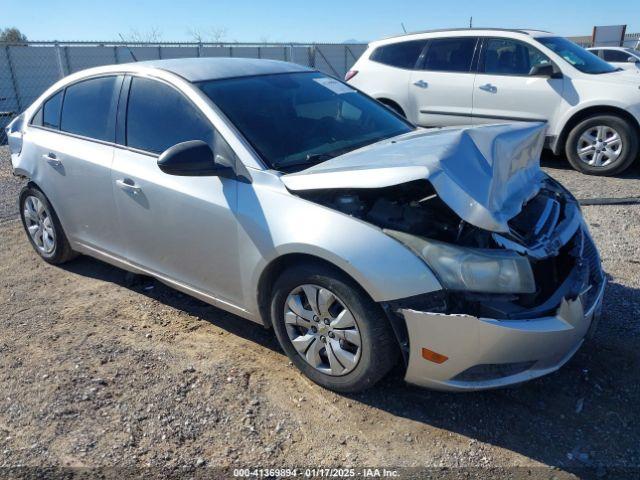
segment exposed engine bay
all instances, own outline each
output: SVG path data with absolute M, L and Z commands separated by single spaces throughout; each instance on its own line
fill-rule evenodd
M 474 314 L 496 318 L 529 318 L 555 312 L 563 298 L 575 298 L 584 292 L 585 285 L 602 282 L 598 259 L 591 238 L 582 230 L 578 204 L 574 197 L 557 182 L 548 177 L 542 181 L 538 194 L 524 204 L 521 211 L 508 222 L 509 232 L 504 233 L 485 230 L 463 220 L 440 198 L 428 180 L 418 180 L 385 188 L 315 190 L 296 192 L 299 196 L 375 225 L 385 230 L 404 232 L 414 236 L 469 248 L 516 252 L 528 260 L 535 280 L 535 292 L 514 294 L 459 292 L 447 289 L 409 300 L 409 306 L 422 311 Z
M 300 196 L 363 220 L 384 229 L 390 229 L 469 247 L 490 248 L 497 245 L 491 240 L 491 232 L 482 230 L 463 221 L 442 201 L 428 181 L 424 180 L 417 180 L 405 184 L 376 189 L 352 189 L 300 192 Z

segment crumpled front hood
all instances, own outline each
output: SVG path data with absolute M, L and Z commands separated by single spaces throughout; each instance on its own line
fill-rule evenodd
M 430 181 L 440 198 L 465 221 L 485 230 L 504 232 L 509 230 L 507 222 L 521 211 L 523 204 L 537 194 L 544 175 L 539 166 L 539 160 L 544 141 L 546 125 L 542 123 L 518 123 L 473 127 L 421 130 L 374 144 L 329 160 L 300 172 L 284 175 L 281 180 L 290 191 L 349 188 L 382 188 L 422 179 Z

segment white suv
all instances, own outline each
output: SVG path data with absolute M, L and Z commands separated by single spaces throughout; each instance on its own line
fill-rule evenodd
M 491 29 L 465 29 L 417 33 L 373 42 L 347 75 L 347 81 L 421 126 L 440 126 L 518 121 L 548 121 L 547 145 L 557 155 L 564 150 L 572 166 L 586 174 L 610 175 L 622 172 L 632 164 L 638 154 L 638 138 L 640 131 L 640 78 L 635 74 L 621 71 L 598 57 L 564 38 L 542 31 Z
M 622 47 L 593 47 L 586 50 L 590 51 L 612 65 L 625 70 L 640 72 L 640 51 L 632 48 Z

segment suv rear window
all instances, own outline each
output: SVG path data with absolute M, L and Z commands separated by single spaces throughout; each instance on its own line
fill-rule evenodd
M 85 80 L 67 87 L 64 99 L 62 110 L 60 130 L 94 139 L 114 142 L 115 129 L 114 129 L 116 101 L 118 92 L 116 88 L 117 76 L 110 76 Z
M 472 62 L 477 41 L 477 37 L 460 37 L 458 38 L 450 38 L 434 39 L 430 40 L 426 54 L 423 69 L 433 71 L 462 72 L 468 72 L 471 70 Z
M 413 69 L 426 43 L 426 40 L 417 40 L 411 41 L 403 42 L 380 46 L 370 55 L 370 60 L 387 65 L 407 69 Z
M 605 49 L 603 52 L 603 57 L 605 61 L 610 62 L 619 62 L 626 63 L 631 55 L 626 52 L 618 50 L 609 50 Z

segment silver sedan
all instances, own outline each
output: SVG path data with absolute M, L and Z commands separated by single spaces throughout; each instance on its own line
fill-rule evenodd
M 544 125 L 529 124 L 422 130 L 350 86 L 312 70 L 288 63 L 263 60 L 198 58 L 146 62 L 100 67 L 73 74 L 53 85 L 7 128 L 15 173 L 29 180 L 19 199 L 23 224 L 32 247 L 46 261 L 57 265 L 84 253 L 133 272 L 149 275 L 177 289 L 274 330 L 282 348 L 298 368 L 316 383 L 340 392 L 359 391 L 376 383 L 400 360 L 408 382 L 439 389 L 472 390 L 515 384 L 554 371 L 569 359 L 596 325 L 605 284 L 599 258 L 575 199 L 563 187 L 542 173 L 538 163 L 544 137 Z

